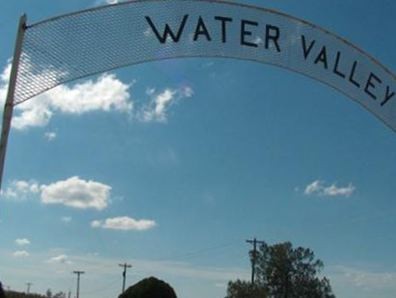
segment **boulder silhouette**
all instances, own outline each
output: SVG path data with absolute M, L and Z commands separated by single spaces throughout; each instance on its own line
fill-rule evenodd
M 150 277 L 142 280 L 136 284 L 128 288 L 124 293 L 119 296 L 119 298 L 177 298 L 176 294 L 174 290 L 170 285 L 165 282 L 154 277 Z

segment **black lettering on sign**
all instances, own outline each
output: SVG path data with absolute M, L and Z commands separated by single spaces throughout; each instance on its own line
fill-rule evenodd
M 357 61 L 354 61 L 351 71 L 351 72 L 349 76 L 349 81 L 357 87 L 360 88 L 360 84 L 354 79 L 354 77 L 358 63 Z
M 272 41 L 274 45 L 275 45 L 278 52 L 281 52 L 280 46 L 279 45 L 280 31 L 278 27 L 271 25 L 267 25 L 266 27 L 266 31 L 265 48 L 268 49 L 269 47 L 269 42 Z
M 386 91 L 385 98 L 383 102 L 381 102 L 381 106 L 384 106 L 389 100 L 395 96 L 395 92 L 393 90 L 392 93 L 389 86 L 387 86 Z
M 206 26 L 201 16 L 200 16 L 198 20 L 197 25 L 195 31 L 193 40 L 195 41 L 197 40 L 199 35 L 204 35 L 208 41 L 211 41 L 211 38 Z
M 252 32 L 247 30 L 245 25 L 258 26 L 258 23 L 253 21 L 245 20 L 241 20 L 241 32 L 240 41 L 241 45 L 243 45 L 253 47 L 257 47 L 259 46 L 255 43 L 251 43 L 253 42 L 246 41 L 246 36 L 251 36 L 252 34 Z
M 312 41 L 308 47 L 307 49 L 307 44 L 306 39 L 304 35 L 301 36 L 301 37 L 304 56 L 305 60 L 307 59 L 312 49 L 316 42 L 315 40 Z
M 377 96 L 371 92 L 371 90 L 376 88 L 377 87 L 374 81 L 375 81 L 378 83 L 382 83 L 381 79 L 373 73 L 370 73 L 370 75 L 367 81 L 364 91 L 375 100 L 377 99 Z
M 154 24 L 149 16 L 145 16 L 146 19 L 149 25 L 160 43 L 166 43 L 166 42 L 169 36 L 174 42 L 179 42 L 181 35 L 182 34 L 189 15 L 187 14 L 186 16 L 185 14 L 178 29 L 176 34 L 173 32 L 169 24 L 165 23 L 165 28 L 162 34 L 160 34 L 158 30 Z
M 233 20 L 232 18 L 217 16 L 215 16 L 214 19 L 220 21 L 221 23 L 222 41 L 224 43 L 226 43 L 227 39 L 226 37 L 227 35 L 226 26 L 227 22 L 232 22 Z
M 323 46 L 316 59 L 315 60 L 315 64 L 319 64 L 317 63 L 322 62 L 324 66 L 325 69 L 329 69 L 328 68 L 327 51 L 326 46 Z
M 339 67 L 341 54 L 338 50 L 337 52 L 335 64 L 333 70 L 334 73 L 343 78 L 344 78 L 347 76 L 339 70 Z

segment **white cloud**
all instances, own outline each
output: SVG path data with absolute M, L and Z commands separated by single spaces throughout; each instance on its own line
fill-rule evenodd
M 6 199 L 16 200 L 16 201 L 20 200 L 24 200 L 28 198 L 32 195 L 39 193 L 40 189 L 38 183 L 34 181 L 15 180 L 10 183 L 10 184 L 6 189 L 1 191 L 1 196 Z
M 51 258 L 48 261 L 47 259 L 47 263 L 58 264 L 72 264 L 72 263 L 69 259 L 67 255 L 62 254 Z
M 18 246 L 26 246 L 30 244 L 31 243 L 28 239 L 24 238 L 18 238 L 20 239 L 16 239 L 15 242 Z
M 215 62 L 213 61 L 208 61 L 210 62 L 206 62 L 202 64 L 202 68 L 210 68 L 215 65 Z
M 134 108 L 134 103 L 131 97 L 130 91 L 132 84 L 126 84 L 118 79 L 115 74 L 105 73 L 95 79 L 91 79 L 69 85 L 61 85 L 24 102 L 15 106 L 14 116 L 12 120 L 12 126 L 18 130 L 25 130 L 34 127 L 43 127 L 47 125 L 55 115 L 61 114 L 68 115 L 80 115 L 91 112 L 98 111 L 106 112 L 115 111 L 133 116 L 133 118 L 143 122 L 167 122 L 170 107 L 183 99 L 188 98 L 193 96 L 194 92 L 192 88 L 188 86 L 184 86 L 179 88 L 166 88 L 161 92 L 156 92 L 155 88 L 147 89 L 147 93 L 150 102 L 141 104 L 138 108 Z M 0 75 L 0 105 L 3 105 L 6 97 L 8 85 L 8 80 L 11 66 L 9 62 Z M 49 142 L 56 137 L 56 133 L 52 132 L 47 132 L 44 136 Z M 62 74 L 56 73 L 51 74 L 51 76 L 59 76 Z
M 62 218 L 61 216 L 61 221 L 65 223 L 70 223 L 72 220 L 72 218 L 68 216 L 63 216 Z
M 3 106 L 5 102 L 8 90 L 8 83 L 11 71 L 11 63 L 9 60 L 6 66 L 3 70 L 3 71 L 0 75 L 0 102 L 1 106 Z
M 98 0 L 94 3 L 97 5 L 109 5 L 116 4 L 121 2 L 123 1 L 117 0 Z
M 254 43 L 258 45 L 264 44 L 264 42 L 262 38 L 258 36 L 255 36 L 257 37 L 253 40 L 253 44 Z
M 147 37 L 151 37 L 153 35 L 152 32 L 153 32 L 151 28 L 149 27 L 145 30 L 144 30 L 143 34 Z
M 155 88 L 146 88 L 146 94 L 149 96 L 153 96 L 155 94 L 156 90 Z
M 368 272 L 356 270 L 354 271 L 350 271 L 345 274 L 346 278 L 350 279 L 356 286 L 363 287 L 374 288 L 372 287 L 379 288 L 383 288 L 391 285 L 395 285 L 396 281 L 396 273 L 376 272 Z
M 125 84 L 117 79 L 116 75 L 112 74 L 102 74 L 96 81 L 88 80 L 70 87 L 62 85 L 46 93 L 50 99 L 50 103 L 53 108 L 64 113 L 73 114 L 81 114 L 93 111 L 107 111 L 115 110 L 123 112 L 129 112 L 133 106 L 129 100 L 130 96 L 128 90 L 131 86 Z
M 351 183 L 346 186 L 342 187 L 338 187 L 335 183 L 330 185 L 325 185 L 324 181 L 316 180 L 311 183 L 307 185 L 304 191 L 304 194 L 308 195 L 312 195 L 327 196 L 334 197 L 339 196 L 348 197 L 352 195 L 356 189 L 354 185 Z
M 364 270 L 356 268 L 344 266 L 334 266 L 330 268 L 332 272 L 333 270 L 333 275 L 332 279 L 340 280 L 354 286 L 355 287 L 365 289 L 382 289 L 391 288 L 396 289 L 396 272 L 373 271 L 369 270 Z
M 152 220 L 145 220 L 147 219 L 138 220 L 128 217 L 124 216 L 124 217 L 109 218 L 103 221 L 95 220 L 91 222 L 91 227 L 96 228 L 110 229 L 117 230 L 129 231 L 131 230 L 142 231 L 150 229 L 156 226 L 156 222 Z
M 102 222 L 98 220 L 95 220 L 91 222 L 91 227 L 94 228 L 100 228 L 102 226 Z
M 19 130 L 26 129 L 32 127 L 42 127 L 48 124 L 55 113 L 72 114 L 79 115 L 94 111 L 101 111 L 105 112 L 114 111 L 130 113 L 133 108 L 133 104 L 130 98 L 129 90 L 131 86 L 122 82 L 113 74 L 104 73 L 95 80 L 89 80 L 69 86 L 65 85 L 61 85 L 21 104 L 15 105 L 15 112 L 12 123 L 13 127 Z M 4 103 L 6 97 L 8 86 L 8 80 L 11 66 L 8 64 L 0 75 L 0 104 Z
M 47 139 L 49 141 L 53 141 L 57 136 L 58 135 L 54 132 L 46 132 L 44 135 L 45 139 Z
M 21 251 L 15 251 L 13 254 L 14 257 L 21 258 L 30 256 L 30 255 L 27 251 L 23 250 Z
M 317 180 L 315 181 L 314 181 L 310 184 L 306 186 L 304 193 L 307 195 L 309 195 L 322 191 L 323 188 L 322 183 L 321 181 Z
M 92 209 L 103 210 L 108 206 L 111 188 L 111 187 L 105 184 L 91 180 L 87 181 L 75 176 L 66 180 L 60 181 L 47 185 L 41 185 L 41 201 L 45 204 L 60 204 L 71 207 L 81 209 Z
M 169 109 L 169 107 L 176 103 L 180 100 L 186 98 L 192 97 L 194 93 L 193 89 L 189 86 L 185 86 L 177 89 L 168 88 L 159 93 L 155 93 L 155 89 L 148 89 L 146 93 L 151 97 L 150 103 L 143 107 L 142 111 L 139 113 L 138 118 L 144 122 L 149 122 L 153 121 L 158 122 L 166 122 L 168 117 L 167 113 Z
M 47 204 L 60 204 L 71 207 L 81 209 L 93 209 L 102 210 L 109 206 L 111 187 L 105 184 L 91 180 L 84 180 L 76 176 L 64 180 L 58 181 L 47 185 L 43 184 L 41 185 L 33 180 L 31 181 L 16 180 L 11 182 L 9 186 L 3 191 L 1 191 L 1 197 L 9 200 L 20 201 L 27 199 L 33 196 L 39 197 L 42 203 Z M 71 217 L 62 217 L 61 220 L 66 223 L 71 221 Z
M 53 115 L 53 111 L 51 110 L 47 101 L 41 100 L 46 95 L 42 95 L 37 97 L 15 107 L 15 115 L 12 120 L 12 127 L 18 130 L 21 130 L 32 127 L 42 127 L 47 125 L 51 119 Z
M 338 187 L 334 184 L 325 188 L 323 192 L 324 192 L 324 195 L 329 196 L 344 196 L 348 197 L 352 195 L 355 190 L 355 188 L 351 183 L 347 186 L 343 187 Z
M 215 285 L 214 283 L 215 287 L 226 289 L 227 287 L 227 283 L 215 283 Z

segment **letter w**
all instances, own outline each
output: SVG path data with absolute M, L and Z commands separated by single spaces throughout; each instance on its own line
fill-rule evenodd
M 190 15 L 184 15 L 184 16 L 176 34 L 172 31 L 171 27 L 166 22 L 165 27 L 165 28 L 161 36 L 160 32 L 159 32 L 149 16 L 145 16 L 146 19 L 151 28 L 155 34 L 160 43 L 165 43 L 169 36 L 174 42 L 178 42 L 184 29 L 186 23 L 189 16 Z

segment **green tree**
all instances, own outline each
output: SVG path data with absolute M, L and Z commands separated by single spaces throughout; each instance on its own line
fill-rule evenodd
M 29 294 L 12 291 L 6 291 L 5 294 L 7 294 L 3 297 L 10 298 L 46 298 L 50 297 L 55 298 L 64 298 L 66 297 L 65 293 L 61 292 L 57 292 L 59 293 L 53 295 L 50 289 L 48 289 L 45 296 L 37 294 L 31 293 Z M 0 298 L 3 298 L 1 295 Z
M 335 298 L 331 288 L 329 280 L 325 277 L 319 277 L 320 272 L 323 268 L 323 262 L 315 257 L 314 252 L 307 248 L 299 247 L 295 249 L 289 241 L 271 246 L 265 243 L 260 246 L 254 257 L 252 250 L 250 253 L 251 261 L 255 256 L 255 269 L 256 273 L 255 278 L 255 287 L 248 287 L 249 283 L 245 283 L 238 281 L 229 283 L 227 293 L 227 298 L 243 298 L 247 297 L 246 290 L 255 298 L 269 297 L 274 298 Z M 260 288 L 263 292 L 257 294 L 256 288 Z
M 59 292 L 55 294 L 51 297 L 54 298 L 66 298 L 66 294 L 63 292 Z
M 52 298 L 52 293 L 51 289 L 48 289 L 46 292 L 46 298 Z
M 5 293 L 5 297 L 8 298 L 44 298 L 46 297 L 38 294 L 29 294 L 23 293 L 12 291 L 6 291 Z
M 150 277 L 143 280 L 134 285 L 127 289 L 124 293 L 119 296 L 119 298 L 177 298 L 175 292 L 171 286 L 165 282 L 154 277 Z
M 265 288 L 245 281 L 238 280 L 234 282 L 230 281 L 228 285 L 227 292 L 227 298 L 263 298 L 268 297 L 267 293 Z

